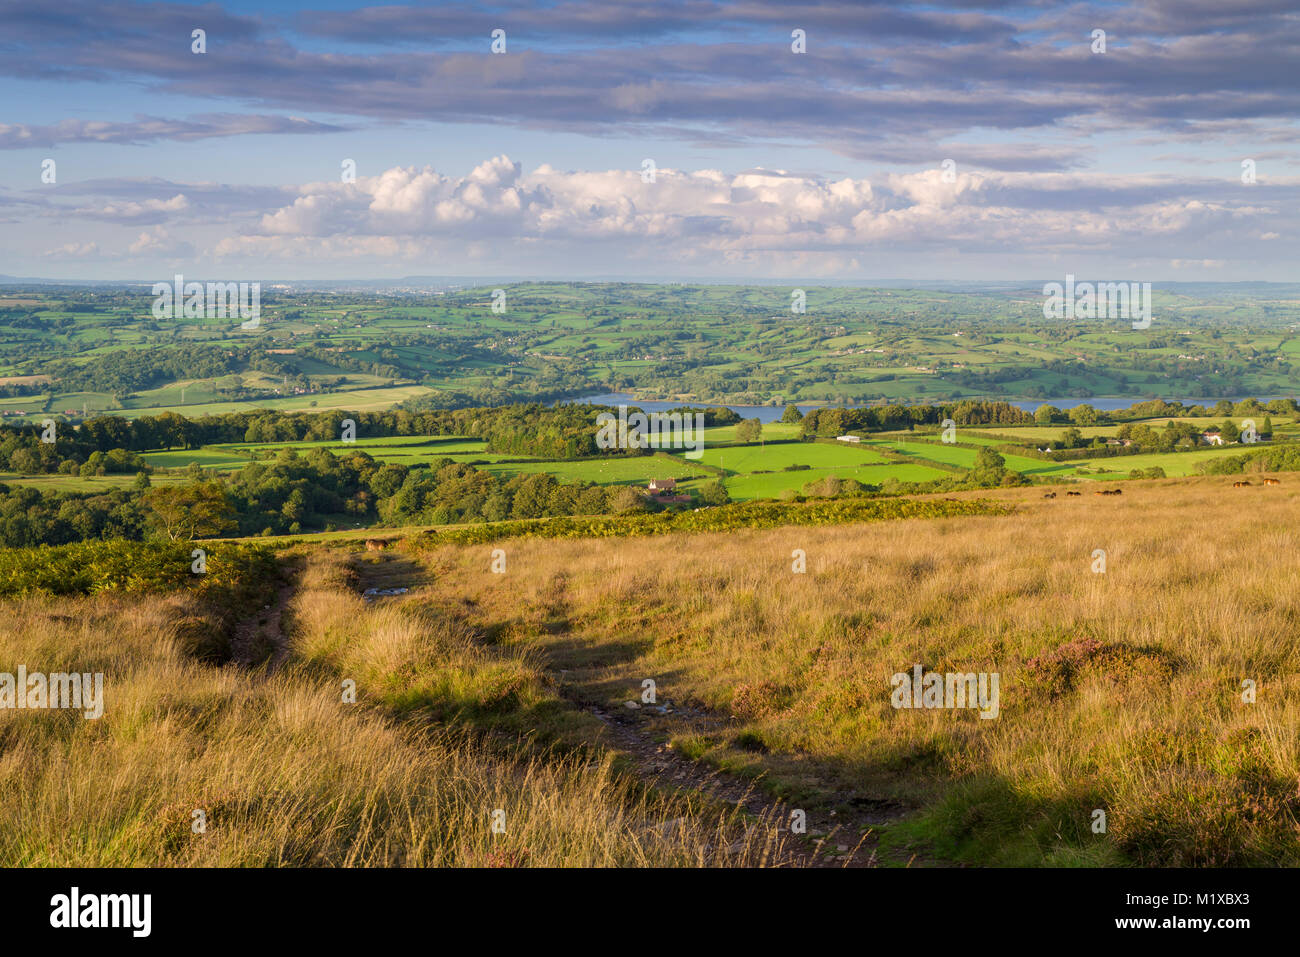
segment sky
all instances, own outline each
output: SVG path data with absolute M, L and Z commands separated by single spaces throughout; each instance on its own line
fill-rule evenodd
M 1097 3 L 696 0 L 431 3 L 366 7 L 342 1 L 169 3 L 0 2 L 0 275 L 60 279 L 157 280 L 382 279 L 423 276 L 796 281 L 1102 279 L 1153 281 L 1300 281 L 1300 0 L 1155 0 Z

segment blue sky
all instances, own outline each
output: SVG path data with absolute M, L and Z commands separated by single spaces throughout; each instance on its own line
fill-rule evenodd
M 1300 15 L 1294 2 L 996 3 L 712 2 L 437 3 L 366 8 L 334 0 L 293 3 L 62 3 L 51 7 L 0 0 L 0 250 L 0 273 L 23 276 L 153 280 L 179 272 L 199 278 L 384 278 L 419 274 L 564 278 L 1033 279 L 1073 275 L 1148 280 L 1299 280 Z M 191 52 L 192 30 L 206 31 L 206 53 Z M 491 52 L 494 29 L 505 30 L 506 52 Z M 794 30 L 805 33 L 806 53 L 791 49 Z M 54 160 L 54 183 L 41 181 L 45 161 Z M 355 161 L 355 179 L 344 181 L 343 161 Z M 1243 182 L 1243 161 L 1253 162 L 1254 182 Z

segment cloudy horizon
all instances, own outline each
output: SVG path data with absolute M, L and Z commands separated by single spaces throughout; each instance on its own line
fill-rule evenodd
M 1300 16 L 1287 1 L 1228 5 L 1200 0 L 1068 5 L 961 0 L 931 5 L 677 1 L 631 7 L 585 1 L 362 7 L 334 0 L 293 3 L 120 3 L 108 8 L 78 0 L 51 11 L 3 0 L 0 216 L 5 258 L 0 273 L 55 279 L 135 280 L 155 276 L 393 279 L 414 275 L 837 281 L 882 279 L 1013 280 L 1070 274 L 1163 281 L 1298 280 Z

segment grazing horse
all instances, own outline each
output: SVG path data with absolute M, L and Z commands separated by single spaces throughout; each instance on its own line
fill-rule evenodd
M 1280 485 L 1280 481 L 1276 479 L 1270 478 L 1265 478 L 1262 483 L 1267 486 L 1270 485 L 1276 486 Z
M 1233 487 L 1236 488 L 1249 487 L 1252 483 L 1248 481 L 1237 481 L 1233 483 Z

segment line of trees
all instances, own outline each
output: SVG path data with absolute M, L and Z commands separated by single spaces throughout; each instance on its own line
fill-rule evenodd
M 155 486 L 143 471 L 131 488 L 101 493 L 84 493 L 0 485 L 0 545 L 15 547 L 112 538 L 174 540 L 231 535 L 293 534 L 381 522 L 392 526 L 455 524 L 557 516 L 615 514 L 644 511 L 654 507 L 641 490 L 630 486 L 601 486 L 588 482 L 565 483 L 544 472 L 503 478 L 448 459 L 425 467 L 381 462 L 360 450 L 340 456 L 323 447 L 304 454 L 285 449 L 276 459 L 251 463 L 233 474 L 210 477 L 196 467 L 186 483 Z
M 1006 402 L 977 400 L 963 400 L 951 404 L 939 405 L 885 405 L 862 408 L 826 408 L 809 410 L 800 421 L 803 436 L 831 437 L 849 432 L 871 432 L 904 430 L 919 425 L 941 425 L 945 419 L 951 419 L 959 426 L 1006 425 L 1032 424 L 1035 420 L 1030 414 Z

